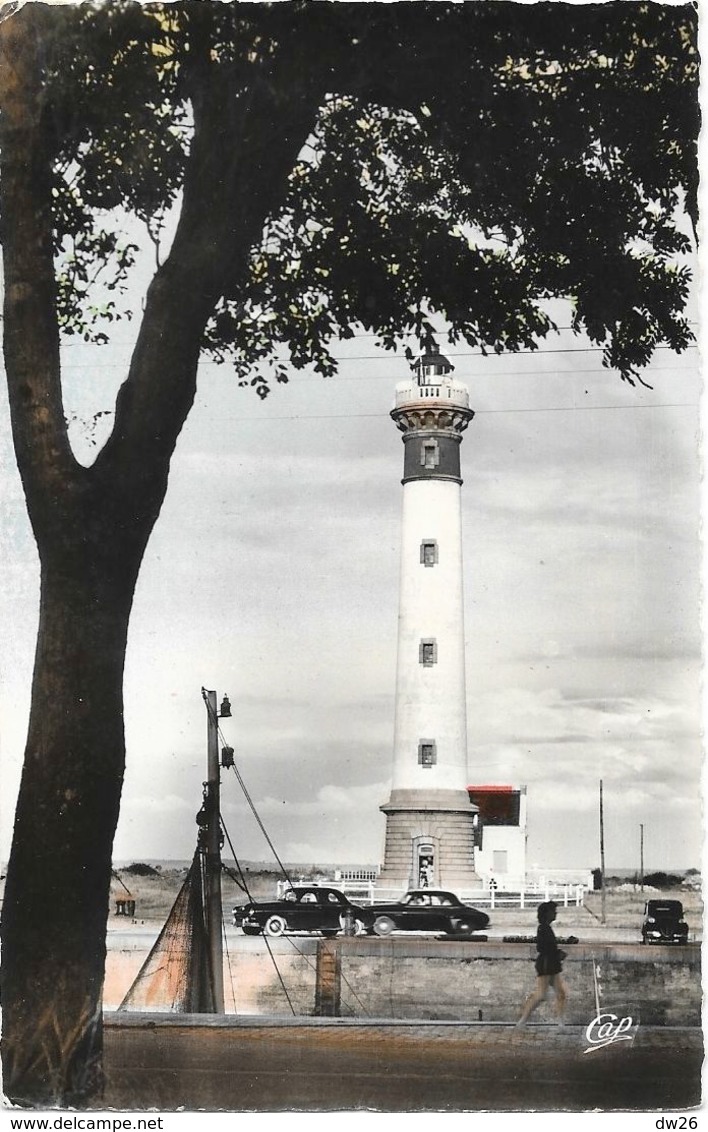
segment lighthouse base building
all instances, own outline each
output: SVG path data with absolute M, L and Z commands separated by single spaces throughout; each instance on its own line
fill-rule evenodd
M 430 887 L 459 891 L 480 886 L 480 879 L 474 868 L 475 846 L 477 834 L 478 812 L 466 791 L 446 790 L 415 791 L 402 789 L 392 791 L 389 802 L 380 808 L 386 816 L 386 834 L 383 866 L 377 882 L 382 886 L 408 888 Z

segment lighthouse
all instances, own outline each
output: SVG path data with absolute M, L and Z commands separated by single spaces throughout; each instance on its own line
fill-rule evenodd
M 392 786 L 389 801 L 381 807 L 386 817 L 386 841 L 379 883 L 389 887 L 433 887 L 457 890 L 480 886 L 474 867 L 474 852 L 479 812 L 469 799 L 468 787 L 460 459 L 462 435 L 473 417 L 466 385 L 450 377 L 453 367 L 432 342 L 414 364 L 412 379 L 397 384 L 391 417 L 403 434 L 404 460 L 399 614 Z

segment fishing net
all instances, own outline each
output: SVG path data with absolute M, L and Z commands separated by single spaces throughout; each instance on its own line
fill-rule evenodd
M 205 871 L 203 854 L 197 849 L 188 873 L 162 930 L 134 981 L 120 1005 L 119 1010 L 144 1010 L 181 1013 L 215 1013 L 215 1000 L 212 973 L 212 966 L 205 920 Z

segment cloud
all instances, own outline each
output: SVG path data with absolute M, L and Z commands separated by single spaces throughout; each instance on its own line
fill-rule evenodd
M 268 794 L 256 803 L 259 814 L 265 819 L 275 817 L 279 820 L 304 819 L 320 819 L 325 815 L 329 818 L 345 815 L 368 813 L 375 814 L 387 796 L 388 782 L 373 782 L 362 786 L 343 787 L 338 784 L 327 784 L 320 787 L 313 798 L 294 801 Z M 244 809 L 243 804 L 226 803 L 224 810 L 240 811 Z
M 602 698 L 567 695 L 557 687 L 546 687 L 539 690 L 528 688 L 509 688 L 484 694 L 476 698 L 474 704 L 474 724 L 476 733 L 482 743 L 489 743 L 491 732 L 499 743 L 510 741 L 525 747 L 546 743 L 558 744 L 569 743 L 616 742 L 623 739 L 640 742 L 695 735 L 695 721 L 690 704 L 624 696 Z

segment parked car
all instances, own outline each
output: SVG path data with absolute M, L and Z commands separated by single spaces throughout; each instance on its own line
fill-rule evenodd
M 683 910 L 682 903 L 677 900 L 652 899 L 646 903 L 644 913 L 644 921 L 641 929 L 642 943 L 669 943 L 686 944 L 688 937 L 688 926 L 683 917 Z
M 371 923 L 370 911 L 353 904 L 341 891 L 333 888 L 315 885 L 295 885 L 285 891 L 282 897 L 271 901 L 255 901 L 233 908 L 233 921 L 236 926 L 240 926 L 246 935 L 257 935 L 263 932 L 271 936 L 279 936 L 288 931 L 320 932 L 324 936 L 333 937 L 350 927 L 352 934 L 362 934 Z
M 395 930 L 444 932 L 451 935 L 469 936 L 487 927 L 490 921 L 487 914 L 461 902 L 455 894 L 447 891 L 426 888 L 408 891 L 398 902 L 373 905 L 370 910 L 374 916 L 369 931 L 385 937 Z

